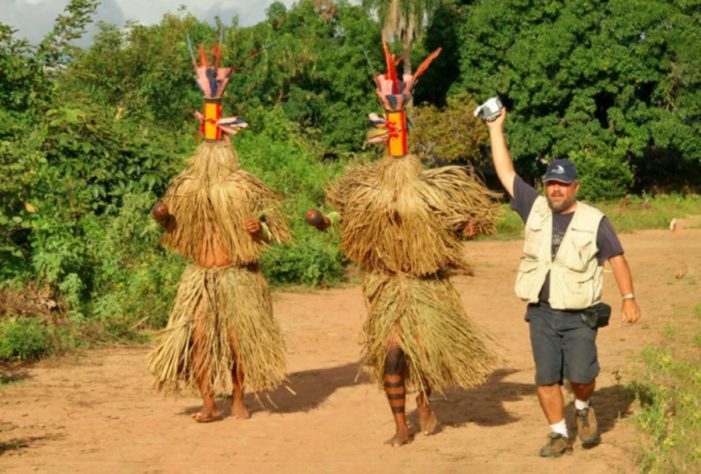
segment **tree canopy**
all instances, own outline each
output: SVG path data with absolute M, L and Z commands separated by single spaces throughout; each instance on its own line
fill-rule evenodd
M 453 84 L 451 91 L 466 91 L 479 98 L 499 94 L 511 110 L 509 143 L 521 173 L 536 175 L 542 168 L 542 160 L 568 156 L 581 166 L 585 179 L 583 189 L 600 198 L 615 198 L 631 190 L 653 191 L 655 186 L 667 188 L 673 183 L 692 185 L 699 182 L 700 88 L 699 20 L 701 15 L 698 2 L 676 1 L 542 1 L 534 2 L 485 0 L 468 8 L 467 20 L 462 26 L 462 47 L 460 51 L 460 79 Z

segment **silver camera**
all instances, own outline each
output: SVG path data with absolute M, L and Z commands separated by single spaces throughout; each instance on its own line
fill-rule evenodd
M 474 111 L 474 116 L 482 119 L 486 121 L 492 121 L 496 119 L 501 113 L 503 106 L 499 98 L 496 96 L 489 99 L 481 105 L 477 107 Z

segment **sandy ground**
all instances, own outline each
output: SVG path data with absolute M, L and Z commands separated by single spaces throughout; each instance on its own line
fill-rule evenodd
M 276 292 L 273 305 L 288 342 L 289 386 L 296 394 L 282 388 L 266 397 L 246 396 L 253 418 L 241 422 L 230 416 L 230 400 L 222 395 L 217 404 L 227 417 L 221 422 L 196 425 L 189 416 L 200 408 L 196 393 L 170 400 L 154 392 L 144 361 L 149 347 L 135 347 L 88 351 L 24 368 L 17 382 L 0 388 L 0 472 L 132 472 L 136 473 L 221 472 L 407 472 L 454 473 L 467 472 L 514 473 L 619 473 L 636 472 L 634 460 L 640 437 L 628 419 L 636 407 L 621 387 L 632 378 L 641 348 L 660 341 L 664 326 L 671 323 L 683 330 L 692 306 L 701 302 L 701 229 L 686 226 L 676 231 L 645 231 L 621 236 L 633 272 L 644 319 L 631 328 L 619 322 L 619 308 L 614 307 L 614 322 L 598 334 L 602 370 L 594 398 L 603 434 L 603 444 L 587 451 L 577 443 L 573 453 L 556 460 L 539 458 L 536 453 L 547 435 L 547 426 L 534 394 L 533 369 L 523 305 L 513 294 L 512 289 L 521 242 L 471 242 L 465 245 L 466 256 L 475 266 L 476 276 L 453 279 L 470 317 L 502 342 L 502 363 L 485 384 L 472 390 L 455 390 L 431 398 L 440 422 L 439 432 L 432 436 L 417 434 L 411 444 L 397 449 L 382 444 L 393 432 L 393 421 L 384 396 L 366 376 L 357 377 L 360 349 L 358 344 L 364 313 L 359 286 L 313 292 Z M 618 292 L 611 272 L 605 272 L 605 296 L 618 305 Z M 418 419 L 412 396 L 407 407 L 416 432 Z M 568 423 L 573 424 L 572 398 L 568 393 Z

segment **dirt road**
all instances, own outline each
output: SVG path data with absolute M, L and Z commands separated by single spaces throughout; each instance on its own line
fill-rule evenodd
M 502 365 L 482 387 L 432 396 L 432 402 L 441 423 L 439 433 L 429 437 L 417 433 L 411 445 L 394 449 L 382 443 L 394 432 L 391 414 L 384 396 L 366 376 L 358 378 L 359 336 L 364 314 L 359 286 L 308 293 L 274 293 L 274 308 L 288 342 L 289 390 L 282 388 L 266 397 L 261 397 L 264 407 L 251 395 L 247 396 L 252 418 L 243 422 L 230 417 L 229 399 L 220 398 L 217 405 L 227 416 L 221 423 L 195 424 L 189 416 L 199 409 L 199 397 L 188 393 L 177 399 L 165 399 L 151 390 L 152 380 L 145 367 L 146 347 L 102 349 L 40 363 L 23 371 L 22 380 L 0 389 L 0 472 L 86 473 L 91 472 L 172 473 L 183 472 L 304 472 L 531 473 L 565 472 L 590 473 L 636 472 L 634 458 L 639 436 L 627 419 L 635 408 L 618 383 L 630 382 L 636 359 L 642 348 L 659 341 L 666 323 L 683 329 L 691 308 L 701 300 L 701 229 L 684 227 L 675 231 L 645 231 L 621 236 L 634 276 L 643 318 L 637 326 L 627 327 L 619 323 L 618 293 L 610 270 L 605 273 L 605 297 L 614 304 L 614 322 L 598 334 L 602 371 L 594 398 L 603 432 L 603 444 L 588 451 L 575 444 L 574 453 L 556 460 L 538 458 L 537 453 L 547 434 L 547 426 L 534 394 L 533 371 L 523 304 L 513 295 L 512 288 L 521 242 L 472 242 L 465 245 L 466 257 L 474 264 L 476 276 L 453 279 L 469 315 L 501 342 Z M 408 412 L 414 426 L 419 425 L 411 398 Z M 572 423 L 572 398 L 568 395 L 568 423 Z

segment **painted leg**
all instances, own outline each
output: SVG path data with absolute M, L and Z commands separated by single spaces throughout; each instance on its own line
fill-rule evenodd
M 405 407 L 406 401 L 405 374 L 406 366 L 404 352 L 397 346 L 391 346 L 385 359 L 384 384 L 384 388 L 394 419 L 396 426 L 396 430 L 395 435 L 385 442 L 393 446 L 400 446 L 406 444 L 410 441 L 409 431 L 406 419 Z

